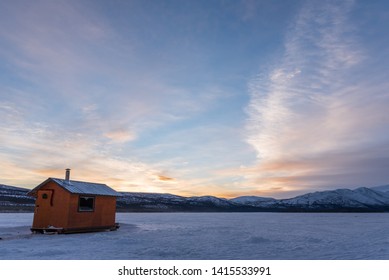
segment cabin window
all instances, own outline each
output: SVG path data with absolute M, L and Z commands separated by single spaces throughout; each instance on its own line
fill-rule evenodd
M 94 211 L 94 205 L 95 197 L 91 197 L 81 196 L 79 198 L 79 211 L 82 212 L 90 212 Z
M 45 193 L 43 194 L 42 195 L 42 199 L 47 199 L 48 197 L 49 196 Z

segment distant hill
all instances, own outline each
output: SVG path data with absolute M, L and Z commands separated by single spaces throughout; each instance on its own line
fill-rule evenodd
M 346 189 L 339 189 L 331 191 L 325 191 L 310 193 L 288 199 L 284 199 L 266 202 L 262 202 L 256 206 L 260 207 L 269 208 L 281 211 L 306 212 L 343 212 L 347 211 L 354 212 L 364 212 L 389 211 L 389 193 L 386 193 L 363 187 L 354 190 Z
M 389 185 L 386 185 L 382 186 L 372 187 L 369 189 L 375 190 L 373 191 L 377 191 L 389 193 Z
M 254 196 L 243 196 L 231 199 L 218 198 L 213 196 L 185 197 L 169 194 L 130 192 L 123 192 L 121 197 L 117 198 L 117 211 L 122 212 L 238 212 L 349 212 L 389 212 L 389 186 L 378 186 L 380 187 L 349 189 L 341 189 L 309 193 L 288 199 L 278 199 Z M 21 212 L 25 211 L 32 212 L 34 208 L 34 198 L 27 196 L 28 189 L 19 188 L 5 185 L 0 185 L 0 212 Z
M 185 212 L 224 212 L 247 211 L 255 211 L 254 207 L 236 204 L 230 200 L 211 196 L 189 197 L 185 197 L 168 194 L 142 193 L 122 193 L 123 196 L 117 199 L 117 210 L 124 212 L 132 211 L 137 212 L 178 212 L 176 211 Z
M 4 185 L 0 184 L 0 212 L 34 212 L 35 199 L 33 197 L 27 196 L 28 189 L 21 188 Z
M 118 211 L 148 211 L 152 212 L 157 211 L 164 212 L 183 211 L 236 212 L 256 212 L 260 211 L 279 212 L 378 212 L 389 211 L 389 193 L 377 191 L 370 188 L 359 188 L 354 190 L 346 189 L 309 193 L 289 199 L 280 199 L 252 196 L 244 196 L 231 199 L 224 199 L 211 196 L 193 197 L 183 197 L 166 194 L 132 193 L 122 193 L 124 197 L 118 198 Z

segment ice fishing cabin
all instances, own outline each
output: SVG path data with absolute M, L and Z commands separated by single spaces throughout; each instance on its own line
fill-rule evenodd
M 49 178 L 30 191 L 28 194 L 36 198 L 33 222 L 31 232 L 49 233 L 48 232 L 67 233 L 97 231 L 108 230 L 115 230 L 120 226 L 115 222 L 116 206 L 116 198 L 121 195 L 117 192 L 104 184 L 85 182 L 70 180 L 70 169 L 66 169 L 66 174 L 65 179 Z

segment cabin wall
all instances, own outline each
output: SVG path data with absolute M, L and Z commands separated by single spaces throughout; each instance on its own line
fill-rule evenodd
M 106 227 L 110 227 L 115 225 L 116 203 L 116 197 L 106 196 L 95 196 L 95 203 L 93 212 L 81 212 L 78 210 L 79 198 L 80 195 L 76 194 L 72 194 L 70 198 L 68 210 L 68 223 L 66 228 L 71 229 L 83 228 Z
M 39 229 L 44 229 L 52 226 L 57 228 L 70 229 L 89 229 L 103 227 L 112 227 L 115 225 L 116 205 L 116 197 L 109 196 L 87 195 L 88 196 L 95 197 L 94 206 L 94 211 L 90 212 L 79 212 L 79 194 L 72 194 L 58 185 L 54 182 L 51 181 L 43 186 L 41 186 L 37 192 L 37 196 L 33 223 L 32 228 Z M 50 198 L 46 199 L 41 198 L 43 194 L 47 194 Z
M 63 228 L 67 226 L 69 217 L 67 213 L 68 213 L 69 202 L 72 195 L 67 191 L 60 187 L 54 182 L 48 182 L 47 184 L 41 187 L 38 191 L 38 195 L 35 204 L 35 211 L 34 215 L 33 228 L 46 228 L 50 226 L 58 227 L 59 228 Z M 46 191 L 50 191 L 52 198 L 50 196 L 50 201 L 43 201 L 42 197 L 39 194 Z M 46 204 L 46 208 L 42 208 L 44 203 Z M 51 206 L 47 206 L 48 203 Z M 42 213 L 43 210 L 46 213 Z

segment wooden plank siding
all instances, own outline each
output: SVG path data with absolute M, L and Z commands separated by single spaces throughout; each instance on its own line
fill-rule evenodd
M 79 195 L 72 195 L 69 202 L 68 215 L 69 219 L 68 220 L 67 228 L 98 227 L 102 226 L 104 227 L 115 226 L 116 201 L 116 197 L 102 196 L 92 196 L 96 198 L 95 199 L 94 212 L 81 212 L 78 210 L 79 202 Z
M 63 188 L 53 181 L 49 181 L 38 189 L 36 197 L 34 218 L 33 222 L 32 229 L 43 230 L 52 227 L 57 228 L 61 228 L 63 232 L 82 231 L 86 231 L 107 228 L 111 228 L 115 227 L 116 201 L 116 197 L 112 196 L 91 195 L 73 194 Z M 81 196 L 94 197 L 94 211 L 79 211 L 79 197 Z M 45 199 L 43 196 L 45 193 Z

